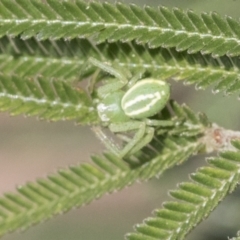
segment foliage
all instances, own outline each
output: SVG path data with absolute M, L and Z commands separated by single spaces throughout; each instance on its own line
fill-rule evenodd
M 201 116 L 195 116 L 196 121 L 195 124 L 196 129 L 194 131 L 190 130 L 187 135 L 180 138 L 175 136 L 177 128 L 167 134 L 163 133 L 155 138 L 152 142 L 150 146 L 145 148 L 141 154 L 139 152 L 134 158 L 130 158 L 124 161 L 110 153 L 106 153 L 102 156 L 92 156 L 93 164 L 81 164 L 65 169 L 60 170 L 58 173 L 49 176 L 45 179 L 40 179 L 35 183 L 30 183 L 24 186 L 18 187 L 18 194 L 6 194 L 0 201 L 2 207 L 0 225 L 0 235 L 18 228 L 25 228 L 32 224 L 48 218 L 55 214 L 58 214 L 68 210 L 75 206 L 80 206 L 89 202 L 92 200 L 101 196 L 105 193 L 120 189 L 133 183 L 138 180 L 146 180 L 154 176 L 159 175 L 167 169 L 186 160 L 192 154 L 201 149 L 203 144 L 196 142 L 195 138 L 201 136 L 204 131 L 208 126 Z M 192 124 L 193 120 L 189 117 L 195 115 L 186 106 L 182 107 L 174 103 L 171 111 L 176 112 L 182 109 L 182 114 L 175 114 L 171 117 L 177 121 L 181 121 L 181 125 L 179 125 L 179 132 L 185 124 Z M 165 109 L 166 112 L 170 110 Z
M 184 11 L 177 8 L 171 9 L 161 6 L 156 9 L 148 6 L 141 8 L 135 5 L 101 3 L 93 1 L 89 2 L 78 0 L 0 0 L 0 111 L 7 111 L 12 115 L 23 114 L 27 116 L 34 116 L 48 121 L 73 120 L 80 124 L 99 126 L 101 122 L 98 116 L 96 105 L 98 101 L 97 92 L 99 85 L 113 81 L 113 77 L 92 64 L 90 57 L 106 63 L 126 73 L 129 78 L 141 75 L 141 79 L 149 77 L 166 81 L 173 80 L 195 85 L 199 89 L 204 90 L 210 86 L 214 92 L 234 93 L 240 90 L 239 58 L 240 50 L 240 22 L 230 17 L 222 17 L 216 13 L 203 13 L 199 15 L 191 10 Z M 138 181 L 144 181 L 160 175 L 169 169 L 187 160 L 191 155 L 203 152 L 221 151 L 217 157 L 208 158 L 207 165 L 191 174 L 189 182 L 179 183 L 178 188 L 169 192 L 175 200 L 165 202 L 162 208 L 155 211 L 154 215 L 135 227 L 135 232 L 127 235 L 128 240 L 183 239 L 196 226 L 207 217 L 223 198 L 233 191 L 239 181 L 240 139 L 239 133 L 224 129 L 209 122 L 204 113 L 196 114 L 186 104 L 180 105 L 172 99 L 168 105 L 154 117 L 158 120 L 170 120 L 174 124 L 155 128 L 154 137 L 150 144 L 128 158 L 121 159 L 109 151 L 92 157 L 92 163 L 77 164 L 44 178 L 17 188 L 17 193 L 5 193 L 0 199 L 0 235 L 19 229 L 23 229 L 76 207 L 80 207 L 105 194 L 121 189 Z M 124 134 L 116 135 L 124 144 L 131 140 L 132 135 Z
M 39 42 L 35 37 L 27 40 L 23 40 L 19 37 L 15 38 L 4 37 L 0 39 L 0 71 L 4 74 L 14 74 L 25 77 L 33 77 L 37 75 L 50 78 L 54 77 L 60 80 L 68 81 L 72 81 L 76 80 L 81 81 L 83 76 L 88 77 L 94 72 L 94 68 L 87 62 L 89 55 L 99 60 L 109 61 L 113 61 L 122 68 L 127 69 L 133 73 L 144 71 L 146 75 L 156 78 L 167 79 L 172 78 L 178 81 L 183 79 L 186 84 L 196 84 L 199 89 L 205 89 L 209 86 L 214 84 L 214 92 L 224 91 L 231 93 L 238 91 L 240 87 L 238 83 L 240 78 L 239 70 L 240 66 L 238 57 L 230 57 L 224 56 L 216 59 L 208 55 L 203 55 L 199 53 L 189 55 L 186 51 L 180 52 L 173 48 L 168 49 L 159 47 L 155 49 L 150 49 L 145 45 L 138 45 L 134 42 L 122 43 L 104 43 L 97 45 L 87 39 L 74 39 L 70 41 L 58 40 L 47 40 Z
M 2 27 L 0 32 L 0 36 L 8 35 L 13 36 L 21 35 L 24 40 L 37 35 L 38 40 L 42 40 L 50 38 L 55 39 L 63 38 L 72 39 L 78 37 L 89 37 L 93 36 L 97 42 L 102 42 L 106 40 L 113 42 L 120 40 L 125 41 L 135 40 L 139 44 L 147 43 L 150 48 L 155 48 L 159 46 L 170 47 L 176 47 L 179 51 L 189 49 L 189 53 L 197 52 L 201 50 L 203 54 L 211 53 L 215 56 L 221 56 L 227 53 L 229 56 L 238 55 L 240 50 L 239 45 L 240 32 L 239 31 L 239 22 L 229 17 L 225 19 L 216 13 L 197 15 L 192 11 L 184 12 L 178 8 L 171 10 L 164 7 L 160 7 L 156 9 L 149 7 L 142 9 L 135 5 L 128 6 L 120 3 L 114 4 L 93 2 L 87 3 L 81 0 L 69 1 L 64 1 L 46 0 L 46 2 L 38 0 L 19 0 L 13 1 L 1 0 L 1 9 Z
M 177 190 L 170 191 L 171 196 L 179 201 L 169 201 L 164 203 L 162 209 L 155 210 L 154 216 L 145 220 L 144 223 L 136 226 L 137 233 L 129 234 L 127 239 L 131 240 L 156 239 L 184 239 L 185 235 L 200 221 L 209 214 L 228 193 L 233 191 L 240 179 L 239 180 L 240 142 L 235 142 L 234 144 L 238 151 L 237 153 L 233 151 L 228 151 L 220 154 L 220 156 L 216 158 L 212 158 L 208 159 L 208 166 L 202 167 L 195 173 L 190 176 L 192 182 L 186 182 L 180 183 Z
M 90 122 L 92 114 L 92 118 L 96 118 L 93 108 L 85 92 L 80 89 L 73 89 L 63 81 L 50 81 L 42 78 L 38 78 L 35 80 L 25 80 L 21 77 L 2 75 L 0 79 L 0 110 L 8 110 L 12 115 L 23 114 L 30 116 L 38 115 L 40 119 L 54 120 L 54 121 L 67 119 L 68 120 L 73 119 Z
M 162 143 L 157 142 L 154 147 L 164 144 L 163 149 L 156 154 L 152 152 L 145 152 L 150 155 L 142 162 L 139 158 L 139 165 L 129 168 L 130 165 L 107 152 L 104 156 L 97 156 L 91 157 L 95 164 L 84 164 L 73 166 L 68 169 L 62 169 L 56 174 L 48 176 L 46 179 L 40 179 L 35 183 L 30 183 L 24 186 L 18 188 L 18 194 L 6 194 L 0 201 L 2 207 L 0 225 L 0 235 L 18 228 L 24 229 L 33 224 L 49 218 L 56 214 L 64 212 L 76 206 L 81 206 L 97 198 L 101 197 L 105 193 L 120 189 L 135 182 L 137 180 L 145 180 L 161 173 L 175 164 L 187 159 L 193 153 L 199 149 L 199 145 L 194 142 L 189 141 L 183 138 L 176 141 L 174 138 L 160 139 Z M 169 148 L 166 144 L 171 144 L 174 150 Z M 182 152 L 183 147 L 186 150 Z

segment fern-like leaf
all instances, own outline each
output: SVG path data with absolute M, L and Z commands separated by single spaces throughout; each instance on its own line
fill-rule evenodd
M 121 189 L 139 180 L 143 181 L 159 175 L 171 167 L 184 161 L 190 156 L 203 148 L 203 144 L 197 141 L 201 137 L 206 125 L 201 122 L 200 118 L 196 116 L 198 120 L 195 124 L 203 127 L 201 132 L 194 135 L 180 137 L 163 133 L 155 137 L 149 146 L 147 146 L 134 156 L 124 161 L 107 152 L 104 156 L 92 156 L 93 164 L 82 164 L 65 169 L 60 170 L 58 173 L 51 175 L 46 179 L 41 179 L 18 188 L 18 193 L 13 194 L 6 193 L 0 200 L 0 235 L 19 228 L 24 229 L 31 225 L 52 217 L 54 214 L 58 214 L 68 210 L 74 207 L 83 205 L 101 196 L 106 193 Z M 177 111 L 172 118 L 176 120 L 179 115 L 179 122 L 193 124 L 192 114 L 188 114 L 187 107 L 180 108 L 175 102 L 171 112 Z M 170 110 L 165 109 L 162 114 L 167 118 Z
M 40 40 L 50 38 L 54 39 L 65 38 L 72 39 L 76 37 L 94 37 L 98 42 L 102 42 L 106 40 L 113 42 L 120 40 L 125 42 L 135 40 L 140 44 L 148 43 L 149 47 L 154 48 L 159 46 L 170 47 L 175 47 L 180 51 L 188 49 L 189 53 L 197 52 L 201 50 L 203 54 L 211 53 L 215 56 L 221 56 L 225 54 L 232 56 L 240 54 L 240 23 L 230 17 L 223 18 L 216 13 L 204 13 L 200 16 L 190 10 L 185 12 L 177 8 L 171 10 L 165 7 L 160 7 L 157 9 L 150 7 L 141 8 L 135 5 L 127 5 L 120 3 L 115 4 L 93 2 L 87 3 L 81 0 L 67 1 L 48 0 L 44 1 L 36 0 L 0 0 L 0 36 L 8 35 L 13 36 L 21 35 L 24 39 L 35 36 Z
M 173 119 L 178 123 L 173 128 L 168 130 L 168 134 L 175 136 L 196 137 L 203 135 L 206 130 L 212 127 L 211 124 L 204 113 L 195 114 L 185 103 L 181 106 L 174 101 L 171 101 L 170 104 L 171 104 L 171 108 L 174 113 L 175 117 Z M 161 132 L 161 128 L 159 131 Z
M 0 71 L 4 74 L 15 74 L 19 76 L 30 77 L 40 75 L 48 78 L 53 77 L 66 81 L 71 80 L 78 80 L 91 75 L 96 69 L 88 63 L 89 56 L 93 57 L 99 60 L 116 63 L 120 68 L 128 70 L 133 74 L 144 72 L 146 76 L 162 79 L 167 79 L 172 78 L 178 81 L 182 80 L 189 84 L 196 84 L 197 88 L 204 89 L 214 84 L 214 92 L 224 91 L 229 94 L 240 90 L 239 84 L 240 78 L 239 69 L 240 63 L 239 58 L 234 57 L 230 58 L 225 56 L 215 59 L 208 55 L 203 55 L 199 53 L 189 55 L 186 51 L 180 53 L 173 49 L 165 49 L 160 47 L 155 49 L 149 49 L 145 46 L 140 46 L 134 43 L 103 43 L 98 46 L 85 39 L 75 39 L 67 42 L 62 40 L 54 41 L 47 40 L 40 42 L 33 38 L 25 41 L 18 38 L 5 38 L 0 39 Z
M 75 39 L 69 42 L 61 39 L 57 41 L 46 40 L 40 42 L 33 38 L 27 40 L 23 40 L 18 37 L 14 38 L 6 37 L 0 38 L 0 72 L 10 75 L 13 74 L 24 77 L 28 77 L 41 76 L 49 78 L 55 78 L 66 81 L 73 80 L 79 80 L 79 75 L 85 75 L 81 72 L 85 69 L 82 67 L 87 60 L 88 54 L 93 55 L 96 51 L 93 44 L 86 40 L 79 40 Z
M 199 150 L 200 146 L 196 142 L 187 140 L 183 138 L 175 140 L 171 138 L 164 139 L 158 139 L 164 141 L 158 142 L 159 152 L 157 156 L 155 151 L 149 152 L 146 151 L 146 158 L 150 160 L 140 166 L 130 169 L 128 164 L 108 153 L 103 157 L 95 156 L 92 158 L 96 165 L 90 164 L 83 164 L 60 170 L 57 174 L 53 174 L 46 179 L 40 179 L 36 182 L 25 185 L 18 188 L 18 193 L 12 194 L 6 194 L 0 200 L 0 235 L 19 228 L 24 229 L 31 225 L 52 217 L 52 215 L 64 212 L 74 207 L 88 203 L 94 199 L 98 198 L 107 192 L 111 192 L 131 184 L 137 180 L 145 180 L 161 173 L 172 166 L 185 160 L 192 154 Z M 167 148 L 169 143 L 172 148 Z
M 0 110 L 5 111 L 9 111 L 12 115 L 23 114 L 30 116 L 36 115 L 41 119 L 51 120 L 53 121 L 69 119 L 74 119 L 83 123 L 86 122 L 90 123 L 97 120 L 94 109 L 91 102 L 84 91 L 80 89 L 74 89 L 64 82 L 56 81 L 51 81 L 41 78 L 33 80 L 26 80 L 16 76 L 2 76 L 0 78 Z
M 145 219 L 144 223 L 136 226 L 136 232 L 127 235 L 127 240 L 160 240 L 166 239 L 177 240 L 184 239 L 187 233 L 202 220 L 207 217 L 210 213 L 226 195 L 234 190 L 239 181 L 240 163 L 240 141 L 236 141 L 232 143 L 236 148 L 237 151 L 229 151 L 221 153 L 219 157 L 208 159 L 209 166 L 200 168 L 197 172 L 191 175 L 191 182 L 185 182 L 180 184 L 178 189 L 170 192 L 172 197 L 180 201 L 171 201 L 163 203 L 163 208 L 155 211 L 155 216 Z
M 239 69 L 240 63 L 239 58 L 223 56 L 224 57 L 214 58 L 209 55 L 203 55 L 199 53 L 189 55 L 186 51 L 180 53 L 173 48 L 169 49 L 165 49 L 160 47 L 155 49 L 149 49 L 145 46 L 140 46 L 136 44 L 122 43 L 115 43 L 111 44 L 103 44 L 97 45 L 97 48 L 101 54 L 99 57 L 95 54 L 94 56 L 106 61 L 114 62 L 124 69 L 129 70 L 133 73 L 145 72 L 145 76 L 150 76 L 156 78 L 168 80 L 170 78 L 179 81 L 183 81 L 187 84 L 195 84 L 197 89 L 205 89 L 210 86 L 212 86 L 215 93 L 223 91 L 227 94 L 238 92 L 240 89 L 239 83 L 240 79 Z
M 199 53 L 189 55 L 187 52 L 178 52 L 174 49 L 163 49 L 165 48 L 148 49 L 145 47 L 134 44 L 121 43 L 123 44 L 113 44 L 109 45 L 103 44 L 97 46 L 101 53 L 101 59 L 105 59 L 106 61 L 115 62 L 124 69 L 129 70 L 133 73 L 145 72 L 146 76 L 167 80 L 170 78 L 179 81 L 183 80 L 187 84 L 195 84 L 197 89 L 205 89 L 210 86 L 212 86 L 215 93 L 223 91 L 227 94 L 238 92 L 240 88 L 239 83 L 240 78 L 239 69 L 240 63 L 239 58 L 230 58 L 226 56 L 215 59 L 208 55 L 203 55 Z

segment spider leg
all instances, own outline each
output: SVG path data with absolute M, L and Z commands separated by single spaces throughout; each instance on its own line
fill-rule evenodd
M 142 138 L 128 153 L 128 155 L 134 154 L 140 150 L 149 143 L 151 142 L 154 136 L 155 128 L 152 127 L 164 127 L 173 126 L 174 124 L 174 122 L 170 120 L 158 120 L 146 119 L 145 122 L 147 126 L 146 127 L 145 135 Z M 132 139 L 127 136 L 123 135 L 120 135 L 119 138 L 126 142 L 130 142 Z
M 120 150 L 118 146 L 114 143 L 115 142 L 111 140 L 108 135 L 105 134 L 101 127 L 98 126 L 95 126 L 91 127 L 92 130 L 105 146 L 107 149 L 117 156 L 120 156 Z
M 146 125 L 144 122 L 134 121 L 130 121 L 128 122 L 111 124 L 109 125 L 109 129 L 113 132 L 125 132 L 135 130 L 137 130 L 135 134 L 132 139 L 128 142 L 126 144 L 120 152 L 120 157 L 124 157 L 130 153 L 130 151 L 132 155 L 135 151 L 132 150 L 135 149 L 137 151 L 147 144 L 146 143 L 147 141 L 147 143 L 152 140 L 153 135 L 149 134 L 147 138 L 145 139 L 144 137 L 146 133 Z
M 110 65 L 106 63 L 100 61 L 94 58 L 92 58 L 90 57 L 88 61 L 95 66 L 104 71 L 107 72 L 112 75 L 119 80 L 107 84 L 98 88 L 98 93 L 99 97 L 103 97 L 110 92 L 113 92 L 118 90 L 127 85 L 128 81 L 126 76 L 120 71 L 119 71 Z
M 145 134 L 138 142 L 128 153 L 130 155 L 135 153 L 142 149 L 145 146 L 152 141 L 152 140 L 154 136 L 155 129 L 152 127 L 164 127 L 173 126 L 174 124 L 174 122 L 170 120 L 162 120 L 146 119 L 145 122 L 147 126 L 146 127 Z
M 88 60 L 90 63 L 104 71 L 107 72 L 112 75 L 116 77 L 116 78 L 120 80 L 125 78 L 125 75 L 121 73 L 123 72 L 118 71 L 110 65 L 106 63 L 100 61 L 94 58 L 90 57 Z
M 101 70 L 97 69 L 92 76 L 88 82 L 87 86 L 87 90 L 89 94 L 92 94 L 95 86 L 97 82 L 97 79 L 100 71 Z
M 122 133 L 123 134 L 117 133 L 116 136 L 121 140 L 126 143 L 131 141 L 132 139 L 132 137 Z
M 107 94 L 120 90 L 122 87 L 126 85 L 126 83 L 124 82 L 116 81 L 118 82 L 114 81 L 113 82 L 105 84 L 104 86 L 100 86 L 97 91 L 100 98 L 104 98 Z
M 138 70 L 140 71 L 136 74 L 129 80 L 128 84 L 128 88 L 132 87 L 138 80 L 142 79 L 143 76 L 145 72 L 145 68 L 144 70 L 142 69 L 143 70 Z
M 128 154 L 133 154 L 139 151 L 140 150 L 149 143 L 150 143 L 154 136 L 154 128 L 148 127 L 146 127 L 146 134 L 142 137 L 144 138 L 140 139 L 138 143 L 130 150 Z
M 146 119 L 144 120 L 147 126 L 150 126 L 163 127 L 173 126 L 174 124 L 175 123 L 171 120 L 160 120 L 150 119 Z

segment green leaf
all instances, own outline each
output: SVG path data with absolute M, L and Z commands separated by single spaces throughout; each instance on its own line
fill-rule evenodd
M 83 66 L 87 59 L 89 54 L 94 54 L 95 50 L 94 46 L 87 40 L 73 40 L 69 42 L 62 40 L 54 41 L 48 40 L 40 42 L 33 38 L 27 40 L 23 40 L 17 37 L 15 38 L 4 37 L 0 39 L 0 71 L 5 74 L 15 74 L 24 77 L 28 77 L 41 76 L 49 78 L 55 78 L 66 81 L 73 80 L 79 80 L 80 75 L 84 75 L 84 71 L 86 71 Z
M 163 48 L 149 49 L 145 46 L 139 46 L 133 43 L 132 44 L 124 43 L 119 44 L 112 43 L 114 44 L 101 44 L 97 46 L 102 56 L 93 56 L 99 59 L 106 59 L 106 61 L 113 62 L 118 65 L 123 69 L 130 70 L 133 74 L 137 74 L 140 72 L 144 72 L 145 76 L 149 76 L 163 80 L 173 79 L 177 81 L 183 80 L 187 84 L 195 84 L 198 89 L 205 89 L 210 86 L 213 86 L 215 93 L 222 91 L 228 94 L 239 91 L 240 87 L 238 83 L 240 79 L 239 70 L 239 58 L 230 58 L 226 56 L 217 58 L 218 59 L 213 58 L 209 55 L 202 55 L 199 53 L 189 55 L 187 52 L 178 52 L 174 49 L 165 49 Z
M 103 156 L 93 156 L 94 165 L 86 163 L 73 166 L 67 169 L 62 169 L 57 173 L 49 176 L 45 179 L 38 179 L 36 182 L 27 184 L 18 188 L 18 193 L 6 193 L 0 200 L 0 236 L 8 232 L 18 229 L 26 229 L 31 225 L 42 221 L 52 217 L 57 214 L 67 211 L 74 207 L 84 205 L 108 192 L 116 191 L 133 183 L 138 180 L 146 180 L 152 177 L 160 174 L 167 169 L 186 160 L 190 155 L 199 150 L 200 145 L 193 141 L 184 138 L 176 140 L 170 136 L 165 139 L 160 137 L 154 147 L 159 149 L 158 153 L 154 150 L 146 151 L 145 158 L 146 162 L 141 162 L 141 158 L 138 159 L 139 165 L 134 167 L 111 154 L 107 153 Z M 168 147 L 168 142 L 170 142 L 175 151 Z M 184 147 L 185 151 L 181 151 Z
M 47 38 L 56 39 L 63 38 L 72 39 L 78 37 L 93 37 L 98 43 L 107 40 L 111 42 L 120 40 L 125 42 L 134 40 L 140 44 L 147 44 L 151 48 L 156 48 L 160 46 L 167 47 L 175 47 L 180 51 L 188 49 L 190 53 L 201 51 L 205 54 L 213 54 L 215 57 L 227 54 L 232 57 L 240 54 L 240 36 L 239 32 L 240 22 L 228 17 L 222 17 L 216 13 L 204 13 L 200 16 L 189 10 L 185 11 L 176 8 L 170 9 L 163 7 L 155 8 L 147 6 L 143 9 L 133 4 L 129 6 L 122 3 L 111 4 L 109 3 L 85 2 L 80 0 L 70 1 L 63 1 L 49 0 L 45 1 L 35 0 L 20 0 L 14 1 L 0 0 L 0 36 L 8 35 L 13 36 L 21 35 L 25 39 L 35 36 L 40 40 L 49 39 Z
M 169 131 L 155 136 L 151 143 L 133 156 L 127 159 L 123 160 L 110 153 L 105 153 L 104 156 L 92 156 L 93 163 L 85 163 L 73 166 L 67 169 L 62 169 L 55 174 L 50 175 L 45 179 L 40 179 L 33 183 L 29 183 L 18 188 L 18 193 L 6 193 L 0 200 L 0 235 L 20 228 L 24 229 L 35 223 L 40 222 L 77 206 L 81 206 L 99 197 L 108 192 L 119 190 L 139 180 L 143 181 L 162 174 L 166 170 L 187 160 L 189 156 L 200 151 L 203 147 L 199 140 L 201 138 L 206 126 L 205 127 L 201 122 L 197 121 L 198 117 L 193 118 L 193 113 L 189 114 L 190 110 L 186 111 L 186 106 L 181 107 L 176 103 L 172 103 L 172 108 L 166 108 L 163 110 L 162 117 L 175 119 L 178 123 L 175 127 L 176 129 L 182 125 L 187 124 L 189 125 L 194 124 L 203 131 L 194 135 L 174 136 L 174 130 L 169 135 Z M 47 93 L 51 98 L 51 92 Z M 171 111 L 173 116 L 169 116 Z M 177 111 L 182 113 L 180 115 Z
M 0 71 L 5 74 L 15 74 L 19 76 L 28 77 L 39 75 L 49 78 L 54 77 L 58 79 L 66 81 L 73 80 L 80 80 L 91 75 L 96 69 L 87 61 L 90 56 L 99 60 L 112 63 L 121 69 L 129 71 L 134 75 L 143 72 L 143 76 L 157 78 L 163 80 L 174 79 L 178 81 L 182 80 L 187 84 L 196 84 L 198 89 L 205 89 L 210 86 L 213 86 L 215 92 L 225 91 L 228 94 L 236 92 L 240 90 L 239 58 L 233 57 L 231 58 L 226 56 L 215 59 L 208 55 L 202 55 L 199 53 L 189 55 L 186 51 L 180 53 L 174 49 L 166 49 L 162 48 L 148 49 L 147 46 L 140 46 L 134 43 L 104 43 L 97 45 L 85 39 L 75 39 L 67 42 L 62 40 L 52 41 L 47 40 L 40 42 L 33 38 L 24 41 L 18 38 L 9 38 L 5 37 L 0 40 Z
M 184 182 L 178 185 L 178 189 L 174 190 L 170 192 L 171 195 L 176 201 L 169 201 L 164 203 L 162 209 L 155 210 L 155 215 L 144 220 L 144 223 L 138 224 L 135 228 L 135 232 L 127 235 L 127 239 L 132 240 L 153 239 L 151 240 L 164 239 L 170 239 L 174 240 L 178 239 L 182 239 L 199 223 L 208 216 L 211 212 L 226 195 L 233 191 L 239 182 L 240 160 L 240 142 L 235 141 L 236 151 L 229 151 L 221 153 L 219 157 L 207 159 L 209 165 L 201 168 L 195 173 L 191 175 L 191 182 Z
M 206 131 L 209 131 L 212 127 L 212 125 L 204 114 L 200 113 L 196 114 L 190 108 L 184 104 L 181 106 L 171 99 L 169 105 L 167 106 L 155 117 L 161 120 L 171 121 L 174 125 L 164 125 L 164 124 L 160 126 L 155 128 L 155 136 L 166 134 L 170 136 L 179 137 L 179 136 L 183 137 L 192 138 L 200 138 L 204 135 Z M 202 148 L 201 151 L 206 151 L 206 149 Z M 153 141 L 151 145 L 154 145 Z
M 85 92 L 79 88 L 75 89 L 64 82 L 58 81 L 52 81 L 42 78 L 38 78 L 34 80 L 29 80 L 14 76 L 8 76 L 0 75 L 0 110 L 10 112 L 11 115 L 24 114 L 28 116 L 38 116 L 39 118 L 53 121 L 70 119 L 74 119 L 83 123 L 89 123 L 97 121 L 97 117 L 92 104 Z

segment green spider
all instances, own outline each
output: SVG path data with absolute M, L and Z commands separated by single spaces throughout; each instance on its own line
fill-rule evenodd
M 109 128 L 112 133 L 123 133 L 133 131 L 136 133 L 134 135 L 121 150 L 102 132 L 101 128 L 93 127 L 93 129 L 96 134 L 109 150 L 121 158 L 132 155 L 144 147 L 153 139 L 154 135 L 155 127 L 164 126 L 172 126 L 172 121 L 149 119 L 151 117 L 155 115 L 164 108 L 169 99 L 170 93 L 170 85 L 163 81 L 149 78 L 140 80 L 138 76 L 133 77 L 129 82 L 126 77 L 126 76 L 109 65 L 92 58 L 90 60 L 91 64 L 112 75 L 117 79 L 117 80 L 99 87 L 97 91 L 98 100 L 97 101 L 97 107 L 98 115 L 103 126 Z

